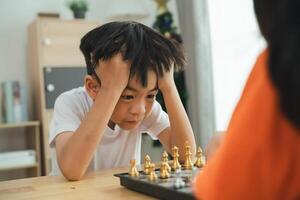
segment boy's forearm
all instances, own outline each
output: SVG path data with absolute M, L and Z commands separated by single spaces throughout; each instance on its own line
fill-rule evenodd
M 120 96 L 120 92 L 111 91 L 107 91 L 100 90 L 98 95 L 91 109 L 87 115 L 84 119 L 79 127 L 64 145 L 60 153 L 59 160 L 60 167 L 63 173 L 67 179 L 72 180 L 79 180 L 84 174 L 88 166 L 101 139 L 106 128 L 110 118 Z
M 172 146 L 176 145 L 179 149 L 179 153 L 180 155 L 184 155 L 185 153 L 185 141 L 188 141 L 191 147 L 191 150 L 194 156 L 196 150 L 196 146 L 193 131 L 189 120 L 185 110 L 179 96 L 175 83 L 166 88 L 162 91 L 162 92 L 169 117 L 171 128 L 171 138 Z M 184 156 L 182 156 L 179 158 L 184 159 Z

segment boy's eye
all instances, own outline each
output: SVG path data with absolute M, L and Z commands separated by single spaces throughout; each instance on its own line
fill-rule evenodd
M 150 99 L 155 99 L 156 95 L 155 94 L 151 94 L 146 97 Z
M 130 95 L 123 95 L 120 97 L 124 100 L 130 100 L 134 98 L 134 96 Z

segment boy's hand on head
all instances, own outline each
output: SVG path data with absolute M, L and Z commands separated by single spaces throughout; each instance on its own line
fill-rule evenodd
M 99 63 L 99 69 L 98 69 L 100 76 L 99 75 L 101 82 L 101 87 L 108 89 L 120 90 L 121 92 L 124 90 L 128 83 L 131 63 L 129 61 L 123 60 L 123 56 L 119 53 L 115 55 L 110 59 L 108 60 L 100 60 Z
M 174 78 L 174 69 L 173 64 L 172 66 L 168 72 L 166 71 L 164 71 L 163 77 L 158 77 L 158 88 L 163 92 L 170 89 L 170 88 L 174 83 L 175 85 Z

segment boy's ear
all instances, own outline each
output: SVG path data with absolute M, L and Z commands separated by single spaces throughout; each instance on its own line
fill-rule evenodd
M 90 97 L 91 97 L 94 101 L 96 97 L 99 89 L 99 85 L 95 79 L 90 75 L 86 75 L 85 78 L 85 87 Z

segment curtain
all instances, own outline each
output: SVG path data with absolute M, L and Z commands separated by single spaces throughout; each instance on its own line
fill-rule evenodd
M 207 0 L 177 0 L 177 6 L 181 33 L 188 60 L 188 64 L 185 75 L 186 77 L 186 83 L 189 96 L 188 99 L 188 113 L 195 135 L 197 145 L 201 145 L 202 149 L 206 145 L 211 136 L 215 131 L 214 102 L 213 91 L 211 45 L 209 22 L 209 17 L 207 4 Z

